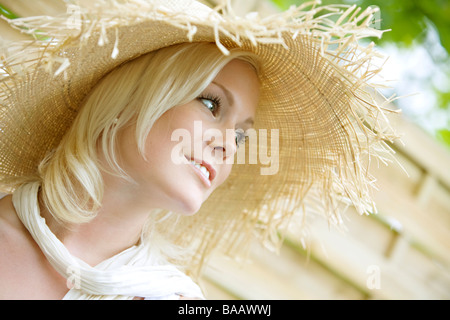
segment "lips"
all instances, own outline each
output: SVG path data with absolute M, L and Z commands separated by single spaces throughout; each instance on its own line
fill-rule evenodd
M 205 161 L 200 161 L 196 159 L 188 159 L 187 157 L 187 161 L 188 160 L 190 165 L 192 165 L 195 170 L 197 174 L 201 175 L 201 176 L 207 184 L 208 188 L 210 186 L 216 175 L 216 171 L 212 166 L 212 165 Z

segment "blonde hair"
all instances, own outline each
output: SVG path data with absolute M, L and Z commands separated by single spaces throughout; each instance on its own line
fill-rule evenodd
M 240 50 L 232 50 L 227 57 L 213 43 L 186 43 L 165 48 L 150 53 L 117 67 L 100 81 L 85 100 L 73 124 L 55 151 L 41 163 L 39 170 L 42 186 L 41 196 L 45 204 L 55 219 L 63 223 L 78 223 L 87 222 L 95 216 L 102 203 L 103 188 L 102 171 L 110 169 L 100 167 L 98 153 L 99 149 L 103 152 L 106 160 L 113 173 L 128 178 L 118 164 L 115 151 L 116 139 L 119 130 L 134 120 L 136 124 L 136 142 L 143 157 L 146 139 L 154 122 L 165 112 L 174 106 L 184 104 L 198 97 L 224 66 L 233 59 L 240 59 L 248 62 L 257 70 L 258 64 L 254 54 Z

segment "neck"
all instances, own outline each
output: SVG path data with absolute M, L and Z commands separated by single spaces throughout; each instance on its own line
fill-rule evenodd
M 105 188 L 101 208 L 94 219 L 87 223 L 65 226 L 57 222 L 49 213 L 46 209 L 41 206 L 41 213 L 46 219 L 48 225 L 51 230 L 73 255 L 93 266 L 125 250 L 139 242 L 142 230 L 149 213 L 148 207 L 139 205 L 138 201 L 113 182 L 106 179 Z

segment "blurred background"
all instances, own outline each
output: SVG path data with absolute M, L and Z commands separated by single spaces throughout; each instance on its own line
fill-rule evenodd
M 322 4 L 355 4 L 361 7 L 376 6 L 381 10 L 374 21 L 374 26 L 382 30 L 389 30 L 380 38 L 369 39 L 379 45 L 377 50 L 389 56 L 381 76 L 392 87 L 383 91 L 386 96 L 401 96 L 392 107 L 402 109 L 402 115 L 392 119 L 393 124 L 402 135 L 402 141 L 391 145 L 397 154 L 398 163 L 393 163 L 388 166 L 374 164 L 373 173 L 377 180 L 378 191 L 374 194 L 379 213 L 362 217 L 351 211 L 346 216 L 346 231 L 342 232 L 329 227 L 325 221 L 315 220 L 310 222 L 311 236 L 307 248 L 288 237 L 279 252 L 272 253 L 255 245 L 246 264 L 219 255 L 213 258 L 201 281 L 208 299 L 450 299 L 450 56 L 450 0 L 331 0 L 322 0 Z M 0 6 L 7 9 L 6 15 L 23 16 L 53 14 L 66 11 L 64 0 L 0 0 Z M 250 12 L 258 12 L 262 17 L 306 2 L 298 0 L 231 0 L 236 13 L 243 16 Z M 27 38 L 11 29 L 6 22 L 0 20 L 0 36 L 9 39 Z M 216 5 L 216 0 L 203 0 L 210 6 Z

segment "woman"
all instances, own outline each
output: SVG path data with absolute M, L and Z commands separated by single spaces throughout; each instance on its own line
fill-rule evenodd
M 251 56 L 247 53 L 236 51 L 226 57 L 211 43 L 178 45 L 158 50 L 117 68 L 103 79 L 90 94 L 73 124 L 58 148 L 41 166 L 42 187 L 40 211 L 50 229 L 71 253 L 90 265 L 95 266 L 139 242 L 143 225 L 152 209 L 162 209 L 184 215 L 191 215 L 198 211 L 203 201 L 228 177 L 231 166 L 223 158 L 233 157 L 241 138 L 203 140 L 205 130 L 213 128 L 225 133 L 227 128 L 248 129 L 248 119 L 253 119 L 256 109 L 259 85 L 254 66 L 247 62 Z M 12 205 L 12 196 L 1 201 L 4 207 L 2 224 L 4 240 L 19 245 L 4 246 L 2 269 L 4 295 L 21 298 L 62 298 L 68 290 L 65 279 L 49 268 L 45 257 L 21 225 Z M 206 180 L 203 173 L 190 162 L 194 155 L 194 143 L 201 142 L 205 156 L 212 155 L 211 159 L 199 157 L 194 160 L 208 166 L 209 176 Z M 192 133 L 192 141 L 182 141 L 181 154 L 171 152 L 181 144 L 171 139 L 172 131 L 185 129 Z M 194 135 L 194 121 L 201 121 L 203 132 Z M 135 134 L 145 131 L 144 145 L 140 146 Z M 93 199 L 83 200 L 83 192 L 100 193 Z M 24 263 L 23 257 L 35 257 L 28 263 Z M 14 281 L 17 277 L 29 285 Z M 93 186 L 92 190 L 84 190 L 84 186 Z M 67 197 L 71 189 L 74 193 Z M 154 115 L 161 111 L 160 117 Z M 153 125 L 151 117 L 156 118 Z M 208 147 L 213 153 L 206 152 Z M 10 236 L 12 229 L 16 231 Z
M 373 210 L 368 186 L 371 179 L 360 158 L 382 151 L 383 140 L 389 137 L 378 106 L 365 81 L 378 71 L 366 62 L 373 53 L 368 49 L 359 53 L 356 40 L 368 28 L 353 22 L 367 19 L 368 12 L 345 19 L 355 8 L 339 13 L 342 18 L 333 25 L 324 17 L 313 17 L 316 12 L 327 9 L 295 10 L 261 21 L 251 17 L 243 19 L 212 10 L 194 1 L 178 1 L 163 5 L 157 1 L 99 1 L 97 7 L 88 9 L 79 8 L 76 17 L 46 19 L 45 26 L 40 18 L 11 21 L 16 26 L 46 33 L 22 51 L 11 51 L 3 63 L 1 130 L 1 186 L 14 194 L 0 201 L 0 256 L 1 298 L 132 299 L 203 298 L 201 291 L 181 270 L 196 274 L 212 249 L 221 248 L 232 254 L 239 245 L 255 235 L 266 242 L 278 244 L 277 232 L 310 201 L 319 201 L 322 210 L 331 219 L 339 220 L 338 200 L 350 201 L 361 213 Z M 248 154 L 248 160 L 231 167 L 239 146 L 245 139 L 244 131 L 257 141 L 257 166 L 252 161 L 254 154 Z M 263 155 L 277 155 L 275 171 L 264 171 Z M 271 129 L 271 144 L 266 133 Z

